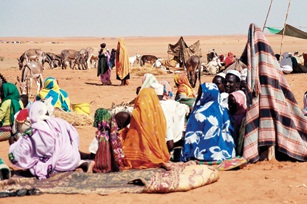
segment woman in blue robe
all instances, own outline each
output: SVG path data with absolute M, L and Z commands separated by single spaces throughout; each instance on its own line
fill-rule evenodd
M 184 162 L 191 160 L 196 160 L 208 162 L 226 160 L 235 157 L 235 151 L 234 140 L 232 136 L 234 129 L 230 122 L 228 110 L 222 107 L 220 103 L 220 94 L 217 86 L 212 83 L 203 83 L 199 88 L 198 95 L 192 112 L 188 120 L 184 138 L 184 143 L 181 154 L 180 160 Z

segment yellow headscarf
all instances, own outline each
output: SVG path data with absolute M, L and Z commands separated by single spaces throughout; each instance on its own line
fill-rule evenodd
M 175 74 L 174 76 L 174 80 L 177 86 L 177 94 L 183 94 L 187 96 L 188 97 L 195 97 L 195 93 L 194 90 L 190 84 L 187 77 L 185 73 L 181 73 L 179 74 Z

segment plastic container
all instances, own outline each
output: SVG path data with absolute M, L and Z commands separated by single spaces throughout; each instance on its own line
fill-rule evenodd
M 76 104 L 71 104 L 71 106 L 73 110 L 74 111 L 81 114 L 85 114 L 90 115 L 90 104 L 88 103 L 80 103 Z

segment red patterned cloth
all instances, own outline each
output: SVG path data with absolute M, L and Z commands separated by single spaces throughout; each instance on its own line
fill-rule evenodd
M 269 147 L 276 146 L 279 151 L 295 159 L 302 161 L 307 161 L 307 120 L 299 107 L 287 81 L 282 72 L 276 59 L 273 51 L 266 38 L 260 29 L 253 24 L 251 24 L 249 29 L 248 40 L 246 47 L 241 57 L 241 61 L 246 64 L 248 69 L 247 76 L 247 101 L 248 107 L 246 115 L 246 120 L 243 157 L 251 162 L 255 162 L 259 160 L 259 147 Z

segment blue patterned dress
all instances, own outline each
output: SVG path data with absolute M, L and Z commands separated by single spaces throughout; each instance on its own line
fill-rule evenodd
M 201 85 L 201 95 L 199 99 L 196 103 L 188 121 L 184 138 L 184 143 L 180 160 L 185 162 L 189 160 L 210 161 L 219 161 L 235 157 L 234 141 L 232 136 L 233 128 L 230 123 L 228 110 L 223 108 L 220 104 L 220 100 L 221 100 L 219 91 L 216 85 L 212 83 L 205 83 Z

